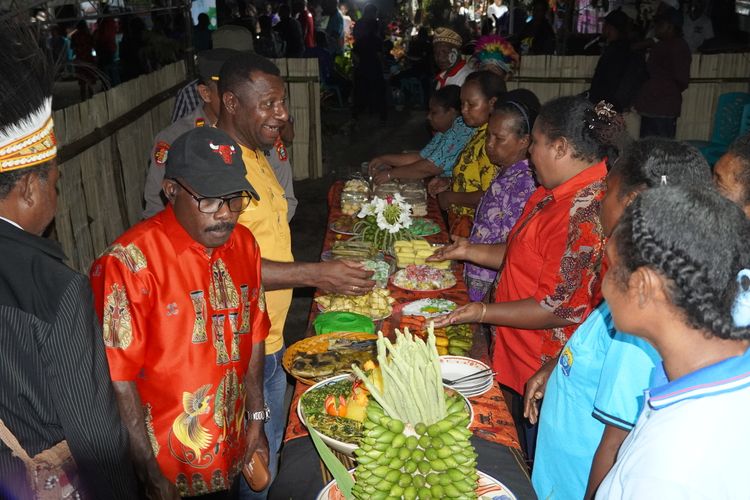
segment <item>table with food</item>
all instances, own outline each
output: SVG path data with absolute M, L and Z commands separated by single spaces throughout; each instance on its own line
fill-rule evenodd
M 427 197 L 423 183 L 386 183 L 373 190 L 365 179 L 334 182 L 328 194 L 329 218 L 321 259 L 347 259 L 359 261 L 372 270 L 376 287 L 360 297 L 315 292 L 306 338 L 288 347 L 282 364 L 296 381 L 277 480 L 272 491 L 272 498 L 366 499 L 389 498 L 534 498 L 512 420 L 490 367 L 487 340 L 479 325 L 460 325 L 434 329 L 430 320 L 469 302 L 460 262 L 431 262 L 425 259 L 450 240 L 436 201 Z

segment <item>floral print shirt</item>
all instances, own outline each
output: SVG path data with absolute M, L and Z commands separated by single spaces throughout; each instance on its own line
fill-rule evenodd
M 489 159 L 486 153 L 485 144 L 487 129 L 487 123 L 477 128 L 473 136 L 469 141 L 459 156 L 457 161 L 453 168 L 453 175 L 451 188 L 453 192 L 462 192 L 467 193 L 479 191 L 486 191 L 497 174 L 498 169 Z M 474 215 L 474 208 L 459 206 L 452 206 L 451 211 L 458 215 Z

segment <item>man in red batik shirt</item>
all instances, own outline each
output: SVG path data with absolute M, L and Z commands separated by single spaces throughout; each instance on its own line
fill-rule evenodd
M 264 342 L 270 327 L 261 280 L 259 248 L 251 232 L 236 223 L 240 212 L 258 195 L 246 179 L 240 146 L 222 131 L 208 126 L 191 130 L 177 139 L 168 152 L 163 188 L 169 202 L 165 210 L 124 232 L 93 265 L 90 276 L 97 310 L 103 324 L 103 334 L 111 374 L 120 409 L 129 432 L 135 468 L 148 494 L 161 498 L 196 496 L 226 499 L 237 495 L 240 469 L 256 449 L 267 457 L 269 448 L 262 428 L 264 419 L 263 378 Z

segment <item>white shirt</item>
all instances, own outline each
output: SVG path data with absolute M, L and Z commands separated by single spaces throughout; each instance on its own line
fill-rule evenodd
M 685 16 L 683 27 L 684 39 L 688 44 L 692 53 L 695 53 L 700 46 L 706 41 L 714 37 L 714 34 L 711 20 L 707 16 L 702 16 L 695 20 L 691 19 L 690 16 Z
M 23 228 L 17 223 L 11 220 L 4 217 L 0 216 L 0 220 L 2 220 L 18 228 L 19 229 L 23 230 Z
M 750 437 L 750 354 L 746 353 L 689 374 L 673 382 L 646 392 L 647 403 L 634 429 L 622 444 L 615 464 L 600 486 L 595 499 L 745 499 L 749 497 L 748 472 Z
M 488 6 L 487 11 L 488 17 L 493 18 L 493 17 L 497 19 L 501 18 L 504 14 L 508 12 L 508 7 L 504 5 L 497 5 L 493 3 Z

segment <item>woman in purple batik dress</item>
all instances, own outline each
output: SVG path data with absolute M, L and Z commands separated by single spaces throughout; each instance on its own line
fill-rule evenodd
M 508 93 L 497 103 L 489 122 L 485 147 L 488 156 L 492 163 L 500 167 L 500 171 L 480 200 L 469 239 L 469 243 L 503 243 L 520 216 L 528 199 L 536 188 L 531 168 L 527 156 L 531 130 L 540 106 L 539 101 L 533 93 L 525 89 L 518 89 Z M 464 275 L 471 301 L 482 301 L 494 283 L 498 271 L 466 263 Z

